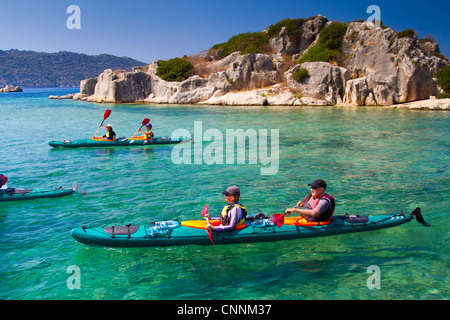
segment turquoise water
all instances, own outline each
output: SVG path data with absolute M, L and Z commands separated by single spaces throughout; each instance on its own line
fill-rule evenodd
M 25 202 L 1 202 L 0 207 L 0 299 L 361 299 L 449 299 L 449 225 L 450 191 L 449 168 L 450 142 L 450 113 L 444 112 L 328 107 L 236 107 L 95 104 L 69 100 L 47 100 L 48 95 L 75 92 L 71 89 L 29 89 L 22 93 L 0 94 L 0 105 L 2 141 L 0 148 L 0 172 L 9 177 L 8 186 L 36 188 L 70 187 L 75 180 L 88 192 L 88 196 L 76 195 L 54 199 L 41 199 Z M 235 184 L 241 188 L 241 201 L 252 212 L 281 213 L 308 193 L 307 183 L 320 177 L 328 182 L 328 192 L 337 198 L 336 214 L 381 214 L 411 211 L 419 205 L 430 228 L 413 222 L 394 228 L 364 233 L 266 243 L 213 246 L 190 246 L 167 248 L 109 248 L 84 246 L 71 238 L 69 230 L 80 225 L 99 226 L 138 224 L 167 219 L 198 219 L 205 204 L 209 204 L 210 212 L 219 212 L 225 203 L 220 192 L 229 185 Z M 137 130 L 145 117 L 150 117 L 156 136 L 170 136 L 174 129 L 184 128 L 194 132 L 194 121 L 202 121 L 203 130 L 218 129 L 225 134 L 226 129 L 279 129 L 279 171 L 274 175 L 260 175 L 261 164 L 174 164 L 171 159 L 172 146 L 114 148 L 52 149 L 47 142 L 53 140 L 88 138 L 94 134 L 107 107 L 113 111 L 106 123 L 111 123 L 118 136 L 129 136 Z M 373 265 L 380 267 L 381 288 L 369 290 L 367 268 Z M 70 265 L 80 268 L 80 289 L 70 290 L 67 285 Z

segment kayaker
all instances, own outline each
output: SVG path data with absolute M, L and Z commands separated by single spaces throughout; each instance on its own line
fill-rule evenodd
M 327 185 L 325 181 L 321 179 L 312 181 L 314 182 L 308 184 L 311 188 L 311 193 L 307 195 L 303 201 L 299 201 L 297 204 L 298 207 L 303 207 L 303 209 L 295 208 L 287 208 L 285 212 L 287 214 L 296 213 L 300 214 L 304 217 L 309 221 L 320 222 L 329 221 L 334 213 L 335 201 L 333 197 L 325 193 Z
M 224 191 L 221 193 L 225 196 L 225 200 L 229 203 L 223 209 L 219 217 L 217 218 L 211 218 L 208 213 L 205 214 L 205 218 L 210 219 L 219 220 L 221 224 L 217 226 L 208 225 L 208 230 L 213 230 L 218 232 L 222 232 L 233 231 L 236 227 L 236 226 L 245 224 L 245 218 L 247 214 L 247 209 L 243 205 L 239 204 L 240 192 L 239 188 L 236 186 L 230 186 Z
M 1 193 L 8 193 L 12 194 L 17 193 L 26 193 L 31 191 L 31 189 L 29 190 L 22 189 L 16 188 L 8 188 L 7 183 L 8 177 L 7 177 L 2 174 L 0 174 L 0 187 Z
M 0 174 L 0 189 L 7 189 L 7 182 L 8 178 L 2 174 Z
M 149 122 L 146 126 L 146 131 L 139 129 L 139 131 L 143 133 L 143 138 L 145 137 L 146 140 L 152 140 L 154 136 L 154 134 L 151 129 L 152 129 L 152 126 Z
M 107 130 L 107 132 L 106 134 L 101 137 L 110 140 L 115 140 L 116 136 L 115 132 L 113 130 L 112 126 L 109 124 L 105 126 L 104 125 L 100 125 Z

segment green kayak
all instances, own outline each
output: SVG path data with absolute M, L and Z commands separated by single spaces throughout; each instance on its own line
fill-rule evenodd
M 90 228 L 84 227 L 76 228 L 71 231 L 72 237 L 83 244 L 111 247 L 151 247 L 187 245 L 192 244 L 196 245 L 229 244 L 241 243 L 264 242 L 332 235 L 357 232 L 368 231 L 397 226 L 410 221 L 415 217 L 418 222 L 428 225 L 423 219 L 419 207 L 410 214 L 404 214 L 365 216 L 356 216 L 348 215 L 334 216 L 331 222 L 319 223 L 309 223 L 298 222 L 299 218 L 287 218 L 284 224 L 280 228 L 266 217 L 255 219 L 248 219 L 245 226 L 231 232 L 218 232 L 212 231 L 209 236 L 205 229 L 206 222 L 202 220 L 186 221 L 181 222 L 173 221 L 156 222 L 146 225 L 132 225 Z
M 76 191 L 85 194 L 81 187 L 80 187 L 78 183 L 74 182 L 71 189 L 65 189 L 61 187 L 53 189 L 25 189 L 9 188 L 0 190 L 0 202 L 5 201 L 13 201 L 28 200 L 40 198 L 49 198 L 60 197 L 70 195 Z
M 53 140 L 49 142 L 49 145 L 56 148 L 60 147 L 65 148 L 93 147 L 107 147 L 130 146 L 144 146 L 157 145 L 176 144 L 184 142 L 189 142 L 192 140 L 190 138 L 186 138 L 172 139 L 169 137 L 157 137 L 150 140 L 141 139 L 137 138 L 127 138 L 123 137 L 114 140 L 98 139 L 89 139 L 69 140 L 57 141 Z

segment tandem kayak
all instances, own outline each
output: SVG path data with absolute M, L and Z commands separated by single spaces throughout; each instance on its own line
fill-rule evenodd
M 113 140 L 101 139 L 89 139 L 69 140 L 57 141 L 53 140 L 49 142 L 49 145 L 56 148 L 60 147 L 67 148 L 92 147 L 106 147 L 129 146 L 157 145 L 176 144 L 184 142 L 188 142 L 192 139 L 188 138 L 171 139 L 170 137 L 157 137 L 150 140 L 139 138 L 126 138 L 124 137 Z
M 316 223 L 306 222 L 300 217 L 291 217 L 285 218 L 285 223 L 280 227 L 276 226 L 269 218 L 247 220 L 245 226 L 230 232 L 219 232 L 211 231 L 211 239 L 205 230 L 206 220 L 179 221 L 168 221 L 156 222 L 146 225 L 132 225 L 90 228 L 84 227 L 76 228 L 71 231 L 72 237 L 83 244 L 111 247 L 158 247 L 163 246 L 202 245 L 225 244 L 265 242 L 322 236 L 368 231 L 397 226 L 410 221 L 415 217 L 418 222 L 428 225 L 423 219 L 419 207 L 410 214 L 379 215 L 373 216 L 356 216 L 348 215 L 334 216 L 331 222 Z
M 81 193 L 86 194 L 79 185 L 78 183 L 74 182 L 71 189 L 65 189 L 61 187 L 53 189 L 21 189 L 11 188 L 0 190 L 0 202 L 5 201 L 13 201 L 28 200 L 40 198 L 49 198 L 60 197 L 70 195 L 76 191 L 78 191 Z

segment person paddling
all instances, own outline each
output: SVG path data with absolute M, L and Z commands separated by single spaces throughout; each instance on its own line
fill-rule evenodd
M 221 224 L 217 226 L 208 225 L 207 228 L 209 230 L 213 230 L 219 232 L 227 232 L 235 230 L 236 226 L 239 226 L 245 224 L 245 218 L 247 214 L 247 209 L 243 205 L 239 204 L 240 192 L 239 188 L 236 186 L 231 186 L 221 193 L 225 196 L 225 200 L 229 203 L 223 209 L 219 217 L 220 218 L 211 218 L 207 212 L 204 217 L 207 219 L 219 220 Z
M 102 136 L 102 138 L 106 138 L 108 140 L 114 140 L 116 139 L 116 135 L 114 131 L 113 130 L 112 126 L 109 124 L 105 126 L 103 125 L 100 126 L 106 129 L 105 130 L 108 132 L 106 134 Z M 94 135 L 94 138 L 98 138 L 100 137 L 95 137 Z
M 285 212 L 287 215 L 295 212 L 305 217 L 308 221 L 321 222 L 329 221 L 334 213 L 335 203 L 335 198 L 325 193 L 327 185 L 324 180 L 318 179 L 307 185 L 311 186 L 311 193 L 307 195 L 305 199 L 297 203 L 297 207 L 304 207 L 303 209 L 295 208 L 287 208 Z
M 9 178 L 0 173 L 0 193 L 11 193 L 9 194 L 18 193 L 26 193 L 31 191 L 31 189 L 26 189 L 12 188 L 8 188 L 7 183 L 8 179 Z
M 2 174 L 0 174 L 0 189 L 7 189 L 7 182 L 8 178 Z
M 142 132 L 143 134 L 143 136 L 141 136 L 147 140 L 152 140 L 154 136 L 154 134 L 152 130 L 152 126 L 149 122 L 145 127 L 146 127 L 146 131 L 139 129 L 138 132 Z

